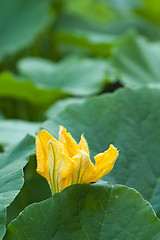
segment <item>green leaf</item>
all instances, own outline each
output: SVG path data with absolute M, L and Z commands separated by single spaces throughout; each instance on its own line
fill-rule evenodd
M 94 59 L 87 59 L 72 57 L 70 57 L 57 64 L 42 59 L 30 58 L 23 59 L 19 61 L 18 67 L 20 72 L 27 77 L 31 79 L 37 86 L 46 87 L 52 89 L 59 89 L 63 92 L 68 94 L 82 96 L 92 95 L 100 92 L 104 87 L 105 83 L 105 79 L 107 75 L 107 71 L 109 69 L 108 64 L 104 60 Z
M 154 0 L 154 4 L 152 4 L 150 0 L 143 0 L 142 3 L 143 3 L 143 7 L 138 10 L 137 13 L 150 21 L 156 24 L 156 25 L 160 25 L 159 13 L 160 9 L 160 2 L 158 0 Z
M 104 4 L 101 5 L 102 11 L 98 11 L 98 6 L 97 2 L 89 1 L 77 1 L 73 3 L 68 0 L 67 9 L 64 9 L 63 14 L 60 14 L 56 20 L 55 27 L 55 38 L 56 42 L 59 47 L 64 53 L 68 52 L 85 53 L 95 56 L 101 56 L 105 57 L 109 55 L 112 49 L 119 41 L 127 31 L 133 29 L 137 32 L 148 37 L 153 40 L 159 40 L 160 34 L 159 28 L 155 25 L 144 18 L 138 15 L 136 11 L 133 11 L 133 9 L 139 9 L 143 7 L 143 3 L 139 1 L 126 1 L 118 3 L 117 1 L 99 1 Z M 95 8 L 97 13 L 93 17 L 89 16 L 89 12 L 93 13 L 90 8 Z M 97 22 L 97 16 L 100 19 Z M 104 12 L 104 18 L 102 17 Z M 88 12 L 88 8 L 90 9 Z
M 112 5 L 111 6 L 120 11 L 121 9 L 121 11 L 124 10 L 122 11 L 131 10 L 136 10 L 136 9 L 141 7 L 142 5 L 141 1 L 137 0 L 123 0 L 120 2 L 116 0 L 109 0 L 105 2 L 110 2 L 108 3 Z
M 1 198 L 0 205 L 0 221 L 1 225 L 0 230 L 0 239 L 2 238 L 5 233 L 6 215 L 6 207 L 10 205 L 19 192 L 23 184 L 23 168 L 26 164 L 28 160 L 28 156 L 34 153 L 35 149 L 34 140 L 34 138 L 28 135 L 19 143 L 11 148 L 6 152 L 0 154 L 0 200 Z
M 60 15 L 55 24 L 56 27 L 55 36 L 58 44 L 63 47 L 62 50 L 70 50 L 75 51 L 75 46 L 79 47 L 79 51 L 90 53 L 90 54 L 100 56 L 106 56 L 110 55 L 112 48 L 118 44 L 120 40 L 124 38 L 124 34 L 130 30 L 133 29 L 140 34 L 148 37 L 153 40 L 159 40 L 160 32 L 158 27 L 139 16 L 135 15 L 135 13 L 125 14 L 127 12 L 121 9 L 116 13 L 116 17 L 111 21 L 100 24 L 95 24 L 95 21 L 89 22 L 84 18 L 80 18 L 76 15 L 72 15 L 66 14 Z M 122 4 L 119 5 L 122 7 Z
M 25 167 L 24 172 L 24 184 L 20 192 L 14 200 L 8 208 L 7 206 L 7 225 L 18 216 L 21 211 L 22 211 L 29 205 L 36 202 L 40 202 L 47 199 L 51 197 L 51 191 L 49 186 L 47 180 L 37 173 L 36 170 L 37 164 L 36 160 L 35 155 L 34 155 L 30 157 L 29 161 Z
M 5 118 L 1 111 L 0 112 L 0 120 L 4 120 Z
M 49 8 L 51 4 L 51 0 L 33 0 L 35 1 L 29 0 L 25 1 L 21 0 L 16 0 L 12 1 L 8 0 L 0 0 L 0 37 L 0 59 L 5 55 L 14 53 L 20 50 L 26 46 L 32 43 L 37 36 L 43 31 L 44 31 L 45 27 L 49 25 L 51 19 L 51 15 L 49 11 Z
M 77 30 L 68 31 L 64 30 L 63 31 L 61 30 L 62 31 L 57 31 L 56 36 L 56 41 L 60 44 L 66 46 L 68 45 L 68 48 L 72 48 L 75 46 L 86 49 L 87 50 L 93 54 L 97 56 L 108 57 L 106 56 L 110 55 L 111 48 L 117 43 L 117 38 L 119 37 L 109 34 L 91 31 Z
M 120 74 L 120 81 L 125 85 L 133 87 L 137 87 L 143 85 L 151 85 L 149 86 L 155 85 L 159 87 L 160 85 L 160 71 L 159 64 L 158 64 L 160 60 L 160 43 L 152 43 L 148 42 L 144 39 L 132 34 L 131 34 L 125 38 L 118 46 L 113 49 L 113 64 L 115 68 L 119 70 Z
M 159 106 L 160 98 L 160 91 L 157 89 L 144 88 L 135 90 L 125 88 L 119 90 L 112 94 L 107 94 L 87 100 L 83 103 L 77 103 L 68 105 L 64 110 L 51 116 L 53 120 L 48 121 L 42 126 L 56 137 L 58 132 L 58 125 L 64 125 L 78 142 L 82 133 L 84 133 L 89 145 L 92 159 L 97 154 L 106 150 L 111 143 L 120 150 L 118 159 L 112 171 L 103 178 L 113 184 L 122 184 L 133 187 L 141 193 L 145 199 L 150 201 L 158 214 L 160 214 L 160 186 L 159 182 L 160 170 L 160 160 L 159 162 L 160 150 L 159 146 L 160 140 L 160 110 Z
M 63 6 L 64 8 L 64 12 L 68 14 L 72 14 L 73 16 L 77 16 L 88 21 L 89 22 L 94 22 L 96 26 L 97 23 L 103 23 L 107 21 L 107 20 L 111 20 L 115 16 L 115 12 L 112 8 L 108 2 L 100 0 L 96 1 L 96 2 L 92 0 L 78 0 L 75 2 L 74 0 L 70 0 L 66 2 L 67 3 Z
M 38 130 L 41 124 L 42 123 L 31 122 L 14 119 L 10 120 L 0 120 L 0 145 L 5 146 L 3 147 L 8 147 L 11 145 L 15 144 L 15 142 L 19 142 L 21 140 L 25 137 L 25 135 L 29 134 L 33 136 L 35 136 L 36 131 Z
M 46 112 L 45 113 L 46 118 L 51 118 L 51 116 L 60 112 L 65 109 L 68 105 L 75 103 L 77 103 L 84 102 L 85 100 L 85 98 L 77 98 L 73 97 L 75 98 L 69 98 L 60 100 L 56 102 L 48 108 Z
M 126 16 L 119 18 L 119 17 L 115 20 L 111 22 L 108 23 L 105 30 L 108 35 L 117 35 L 117 40 L 119 35 L 119 42 L 118 40 L 116 44 L 112 44 L 112 47 L 117 46 L 121 40 L 120 36 L 125 34 L 132 30 L 133 31 L 135 31 L 141 35 L 142 35 L 148 38 L 153 41 L 158 40 L 159 40 L 160 36 L 160 33 L 159 28 L 150 22 L 149 22 L 141 17 L 140 17 L 133 15 Z M 112 49 L 111 50 L 112 52 Z
M 137 239 L 144 240 L 159 239 L 155 237 L 160 233 L 160 221 L 156 216 L 149 203 L 142 198 L 140 194 L 133 189 L 123 186 L 117 185 L 113 186 L 106 183 L 97 183 L 99 184 L 85 185 L 75 185 L 66 189 L 60 193 L 56 194 L 52 198 L 40 203 L 36 203 L 29 206 L 20 214 L 18 218 L 11 223 L 8 228 L 5 240 L 17 239 L 21 240 L 25 239 L 48 240 L 54 239 L 58 240 L 62 239 L 69 240 L 73 239 L 82 240 L 94 240 L 101 239 L 99 240 L 113 239 L 122 240 L 126 239 L 133 240 Z
M 9 98 L 20 99 L 25 100 L 33 104 L 42 106 L 43 107 L 50 104 L 56 100 L 65 96 L 67 96 L 59 90 L 55 89 L 54 90 L 46 89 L 42 89 L 37 87 L 29 80 L 23 80 L 19 77 L 15 76 L 8 72 L 2 72 L 0 75 L 0 86 L 1 84 L 0 91 L 0 98 Z

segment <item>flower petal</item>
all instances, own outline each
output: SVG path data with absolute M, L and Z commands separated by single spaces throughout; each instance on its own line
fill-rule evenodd
M 69 177 L 71 171 L 73 167 L 72 166 L 73 164 L 71 159 L 65 153 L 61 147 L 61 145 L 51 141 L 51 139 L 48 144 L 48 148 L 49 164 L 49 183 L 51 187 L 53 195 L 55 192 L 59 192 L 61 191 L 66 187 L 71 184 L 72 179 L 70 175 Z
M 85 151 L 81 150 L 79 150 L 78 154 L 72 158 L 72 159 L 74 163 L 73 179 L 72 184 L 84 183 L 88 183 L 87 180 L 87 178 L 95 172 L 95 168 L 89 157 L 89 156 Z
M 81 138 L 79 144 L 79 150 L 83 150 L 84 151 L 89 155 L 89 151 L 88 144 L 83 134 L 82 133 Z
M 51 140 L 58 143 L 58 142 L 50 133 L 45 130 L 42 130 L 37 134 L 36 139 L 36 148 L 37 164 L 37 168 L 36 170 L 37 172 L 48 180 L 49 178 L 49 161 L 48 156 L 47 147 L 49 140 Z
M 69 157 L 71 157 L 71 158 L 77 154 L 78 152 L 78 146 L 76 142 L 72 137 L 70 133 L 67 133 L 66 129 L 62 126 L 60 126 L 59 135 L 59 142 L 63 144 L 65 147 L 68 153 Z
M 111 171 L 118 156 L 118 152 L 117 148 L 116 148 L 111 144 L 108 150 L 103 153 L 100 153 L 94 157 L 95 161 L 96 161 L 95 165 L 95 169 L 96 169 L 94 174 L 92 175 L 90 179 L 87 179 L 91 182 L 95 182 L 97 181 L 105 175 Z

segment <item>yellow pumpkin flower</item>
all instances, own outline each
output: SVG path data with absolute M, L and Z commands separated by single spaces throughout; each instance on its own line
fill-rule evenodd
M 45 130 L 41 130 L 36 137 L 36 145 L 37 167 L 37 172 L 45 178 L 46 178 L 50 186 L 52 193 L 53 194 L 61 191 L 65 188 L 73 184 L 87 184 L 91 182 L 95 182 L 111 171 L 118 156 L 118 150 L 111 144 L 108 150 L 103 153 L 100 153 L 94 157 L 95 161 L 95 165 L 91 162 L 89 152 L 88 145 L 86 140 L 83 134 L 78 145 L 69 132 L 68 134 L 66 130 L 63 126 L 60 126 L 59 135 L 59 141 L 56 140 L 50 133 Z

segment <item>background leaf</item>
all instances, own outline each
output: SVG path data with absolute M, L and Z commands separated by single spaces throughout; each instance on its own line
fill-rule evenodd
M 133 87 L 137 87 L 143 85 L 155 85 L 159 87 L 160 85 L 160 70 L 159 66 L 160 56 L 160 42 L 153 43 L 149 42 L 146 40 L 135 35 L 136 34 L 131 34 L 122 41 L 118 46 L 113 49 L 113 64 L 116 69 L 118 69 L 121 74 L 120 77 L 120 81 L 125 85 Z
M 52 103 L 55 100 L 60 97 L 64 96 L 61 92 L 61 91 L 56 89 L 52 90 L 48 89 L 41 89 L 36 87 L 31 81 L 26 79 L 24 80 L 13 75 L 8 72 L 2 72 L 0 76 L 0 82 L 1 86 L 0 91 L 0 97 L 2 98 L 7 97 L 19 99 L 23 99 L 28 101 L 34 104 L 41 105 L 41 107 L 46 104 Z M 7 87 L 10 86 L 10 88 Z
M 33 83 L 29 80 L 25 79 L 22 80 L 22 79 L 8 72 L 2 72 L 0 75 L 0 100 L 1 98 L 0 104 L 0 108 L 3 114 L 8 117 L 11 118 L 20 118 L 33 121 L 42 120 L 41 116 L 45 109 L 52 103 L 58 99 L 65 98 L 63 97 L 69 96 L 68 95 L 60 91 L 59 89 L 39 88 Z
M 69 57 L 61 62 L 57 63 L 50 62 L 42 59 L 30 58 L 23 59 L 19 61 L 18 66 L 19 71 L 26 77 L 30 78 L 34 83 L 38 86 L 44 87 L 52 89 L 58 89 L 65 93 L 73 95 L 82 96 L 92 95 L 98 93 L 103 90 L 105 84 L 105 80 L 108 72 L 108 79 L 111 71 L 108 65 L 104 60 L 98 59 L 88 59 L 73 57 Z
M 34 0 L 36 1 L 29 0 L 24 2 L 23 0 L 14 0 L 14 2 L 9 0 L 0 0 L 0 6 L 1 4 L 0 13 L 0 59 L 7 54 L 15 53 L 18 49 L 19 50 L 32 43 L 37 36 L 49 25 L 51 19 L 51 15 L 49 9 L 51 2 L 50 0 L 42 1 L 44 0 Z
M 150 4 L 152 3 L 148 0 L 143 0 L 142 3 L 143 5 L 141 6 L 144 6 L 137 11 L 139 15 L 143 16 L 144 17 L 152 22 L 153 22 L 158 25 L 160 25 L 159 13 L 160 9 L 160 2 L 158 0 L 154 0 L 154 4 Z
M 12 119 L 14 120 L 0 120 L 0 145 L 1 145 L 6 148 L 7 147 L 16 143 L 23 139 L 25 136 L 25 135 L 29 134 L 33 136 L 35 136 L 36 130 L 37 132 L 41 124 L 41 123 L 36 122 L 32 122 L 24 121 L 16 119 Z
M 150 205 L 147 201 L 144 201 L 140 194 L 133 189 L 130 189 L 125 186 L 115 185 L 115 186 L 105 183 L 98 183 L 100 184 L 84 185 L 75 185 L 66 189 L 60 193 L 56 194 L 52 198 L 40 203 L 33 204 L 28 207 L 20 214 L 18 218 L 9 225 L 5 240 L 20 239 L 18 240 L 29 239 L 43 240 L 46 239 L 63 239 L 68 240 L 75 239 L 80 240 L 115 239 L 122 240 L 126 239 L 135 240 L 135 237 L 140 240 L 148 240 L 153 239 L 156 235 L 160 233 L 160 222 L 153 211 Z

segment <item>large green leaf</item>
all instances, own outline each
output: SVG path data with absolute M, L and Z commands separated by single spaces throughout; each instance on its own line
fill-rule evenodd
M 51 0 L 33 0 L 35 1 L 29 0 L 25 1 L 21 0 L 13 0 L 15 1 L 7 0 L 0 0 L 0 56 L 1 59 L 4 55 L 13 53 L 23 48 L 32 42 L 38 34 L 42 32 L 49 23 L 51 19 L 51 15 L 49 11 L 49 8 L 51 4 Z
M 28 135 L 19 143 L 11 148 L 6 152 L 0 154 L 0 239 L 2 238 L 5 232 L 6 216 L 6 207 L 9 206 L 19 192 L 23 184 L 23 168 L 26 164 L 28 160 L 29 155 L 34 153 L 35 149 L 34 142 L 34 138 Z
M 35 136 L 35 134 L 41 124 L 42 123 L 31 122 L 19 120 L 13 119 L 11 120 L 0 120 L 0 145 L 4 146 L 5 147 L 9 147 L 9 146 L 18 142 L 24 138 L 26 134 L 31 134 L 29 135 Z
M 23 59 L 19 61 L 18 65 L 19 71 L 27 77 L 31 79 L 38 86 L 45 87 L 53 89 L 59 89 L 63 92 L 73 95 L 84 96 L 94 94 L 100 92 L 103 88 L 105 84 L 105 79 L 107 75 L 111 76 L 111 71 L 107 63 L 103 60 L 78 58 L 72 57 L 73 58 L 68 58 L 57 64 L 52 62 L 47 61 L 42 59 L 30 58 Z
M 158 240 L 158 236 L 160 233 L 160 221 L 156 216 L 149 203 L 142 198 L 140 194 L 133 189 L 123 186 L 117 185 L 113 186 L 106 183 L 98 183 L 100 184 L 86 185 L 76 185 L 72 186 L 60 193 L 54 195 L 54 197 L 43 202 L 34 204 L 26 208 L 19 216 L 19 217 L 10 224 L 5 238 L 6 240 L 19 239 L 17 240 L 30 239 L 43 240 L 47 239 L 50 240 L 54 239 L 58 240 L 62 239 L 69 240 L 98 240 L 114 239 L 121 240 L 127 239 L 132 240 L 138 239 L 141 240 L 149 240 L 153 239 Z
M 160 56 L 160 42 L 156 43 L 152 43 L 148 42 L 144 39 L 139 37 L 134 34 L 130 34 L 132 35 L 127 36 L 118 46 L 113 49 L 113 64 L 120 72 L 121 73 L 120 80 L 124 85 L 135 87 L 143 85 L 152 85 L 156 84 L 158 87 L 160 84 L 160 70 L 159 66 Z
M 107 149 L 110 143 L 114 144 L 120 151 L 118 159 L 112 171 L 103 178 L 113 184 L 118 183 L 133 187 L 141 193 L 145 199 L 149 200 L 154 206 L 155 211 L 160 214 L 160 185 L 159 181 L 160 173 L 160 150 L 159 146 L 160 142 L 160 110 L 159 106 L 160 98 L 160 90 L 145 88 L 134 90 L 124 88 L 112 94 L 107 94 L 87 100 L 83 103 L 77 103 L 68 105 L 64 110 L 51 116 L 54 119 L 45 123 L 43 127 L 55 135 L 58 133 L 58 125 L 64 125 L 73 135 L 77 141 L 80 139 L 80 135 L 84 132 L 85 136 L 88 141 L 92 157 L 101 152 Z

